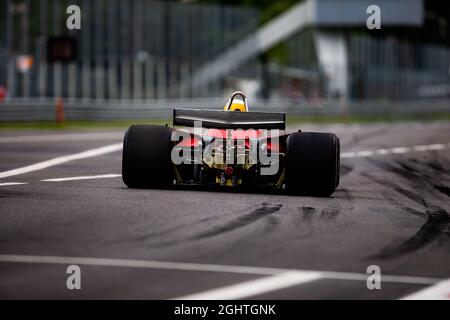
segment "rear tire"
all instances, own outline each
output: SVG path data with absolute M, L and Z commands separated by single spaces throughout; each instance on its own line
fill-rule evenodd
M 127 131 L 124 136 L 122 166 L 122 178 L 125 184 L 131 188 L 166 188 L 173 184 L 173 167 L 170 156 L 171 150 L 171 129 L 163 126 L 145 125 L 133 125 Z
M 297 195 L 326 196 L 330 196 L 335 190 L 339 184 L 340 166 L 340 142 L 336 135 L 328 133 L 300 132 L 290 134 L 287 140 L 286 169 L 286 188 L 289 193 Z

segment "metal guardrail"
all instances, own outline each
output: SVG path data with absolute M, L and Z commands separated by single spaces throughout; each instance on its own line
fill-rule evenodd
M 351 115 L 373 116 L 388 115 L 423 115 L 440 113 L 441 114 L 450 114 L 450 100 L 428 100 L 394 101 L 367 100 L 361 101 L 327 100 L 320 100 L 310 101 L 304 100 L 278 99 L 264 100 L 254 99 L 249 101 L 250 111 L 284 112 L 289 115 L 306 116 L 328 116 Z M 173 108 L 184 108 L 221 110 L 225 102 L 225 98 L 201 98 L 197 99 L 138 100 L 103 101 L 99 100 L 64 100 L 64 114 L 66 120 L 109 120 L 132 119 L 170 119 Z M 54 121 L 56 116 L 56 99 L 15 99 L 0 103 L 0 122 Z

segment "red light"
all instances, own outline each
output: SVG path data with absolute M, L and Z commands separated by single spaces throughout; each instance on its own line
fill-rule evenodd
M 226 167 L 225 168 L 225 174 L 229 176 L 233 174 L 233 168 L 234 167 L 228 166 Z

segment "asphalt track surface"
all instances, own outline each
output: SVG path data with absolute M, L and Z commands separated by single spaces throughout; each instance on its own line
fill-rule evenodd
M 277 192 L 235 192 L 187 188 L 168 190 L 133 190 L 125 187 L 120 177 L 122 132 L 4 131 L 0 131 L 0 298 L 120 299 L 173 299 L 177 298 L 260 299 L 395 299 L 406 297 L 433 298 L 450 298 L 450 255 L 450 122 L 354 125 L 300 126 L 305 130 L 336 132 L 341 141 L 341 183 L 331 198 L 296 197 Z M 381 290 L 369 290 L 366 285 L 367 269 L 371 265 L 379 265 L 382 275 Z M 68 290 L 66 268 L 73 263 L 81 268 L 81 290 Z M 51 166 L 33 166 L 29 171 L 20 169 L 41 162 Z M 98 150 L 79 157 L 69 157 L 87 150 Z

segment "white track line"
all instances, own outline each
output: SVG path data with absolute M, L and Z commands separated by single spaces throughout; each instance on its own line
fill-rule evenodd
M 155 269 L 167 270 L 190 271 L 210 272 L 243 274 L 262 275 L 271 275 L 286 271 L 283 269 L 258 267 L 235 266 L 231 265 L 201 264 L 195 263 L 170 262 L 139 260 L 120 259 L 100 258 L 78 257 L 44 256 L 18 255 L 0 255 L 0 262 L 36 263 L 51 264 L 73 264 L 97 266 L 120 267 Z
M 118 151 L 122 149 L 122 143 L 113 144 L 105 146 L 98 148 L 92 149 L 75 154 L 57 157 L 49 160 L 37 163 L 27 166 L 3 172 L 0 172 L 0 178 L 3 178 L 22 174 L 40 170 L 72 161 L 82 159 L 94 157 L 109 153 Z
M 114 178 L 121 177 L 121 174 L 107 174 L 103 175 L 85 176 L 70 177 L 60 178 L 45 179 L 40 181 L 49 182 L 60 182 L 67 181 L 84 180 L 99 179 L 110 178 Z
M 63 134 L 34 135 L 32 136 L 12 136 L 0 137 L 0 143 L 11 143 L 34 142 L 51 142 L 74 141 L 84 141 L 103 140 L 107 140 L 122 139 L 124 134 L 125 133 L 119 132 L 102 132 L 94 133 L 89 133 Z
M 436 278 L 413 276 L 395 275 L 381 274 L 381 282 L 397 283 L 414 284 L 425 285 L 434 284 L 442 280 Z M 327 279 L 342 280 L 366 281 L 369 275 L 368 274 L 360 273 L 337 272 L 329 271 L 321 271 L 322 276 Z
M 34 171 L 40 170 L 75 160 L 84 159 L 122 150 L 122 143 L 118 143 L 98 148 L 89 150 L 75 154 L 59 157 L 27 166 L 3 172 L 0 172 L 0 178 L 14 176 Z M 380 155 L 401 154 L 411 152 L 438 151 L 450 148 L 450 143 L 446 144 L 419 145 L 410 147 L 398 147 L 387 149 L 368 150 L 362 151 L 341 153 L 341 158 L 351 158 L 368 157 Z M 52 179 L 48 179 L 45 181 L 52 181 Z M 69 180 L 77 180 L 75 179 L 66 179 Z M 63 182 L 67 180 L 59 180 Z
M 398 147 L 386 149 L 387 148 L 372 150 L 368 150 L 352 152 L 347 152 L 341 153 L 341 158 L 352 158 L 369 157 L 382 155 L 397 154 L 401 154 L 413 152 L 435 151 L 442 150 L 450 148 L 450 143 L 446 144 L 440 144 L 420 145 L 408 147 Z
M 177 298 L 174 300 L 226 300 L 241 299 L 294 286 L 323 278 L 322 277 L 320 272 L 288 271 L 273 276 L 269 276 L 232 285 L 207 291 Z
M 432 286 L 419 291 L 402 298 L 402 300 L 450 300 L 450 279 L 447 279 L 436 284 Z
M 53 264 L 72 264 L 98 266 L 139 268 L 186 271 L 212 272 L 225 273 L 263 275 L 276 275 L 292 271 L 297 272 L 319 272 L 323 278 L 343 280 L 367 280 L 368 274 L 360 273 L 337 272 L 319 271 L 300 270 L 280 268 L 262 267 L 227 265 L 210 264 L 175 262 L 171 262 L 144 260 L 114 259 L 106 258 L 74 257 L 50 256 L 18 255 L 0 255 L 0 262 L 32 263 Z M 437 278 L 406 276 L 389 275 L 382 275 L 382 281 L 396 283 L 425 284 L 434 284 L 442 280 Z
M 8 186 L 21 185 L 28 184 L 24 182 L 6 182 L 4 183 L 0 183 L 0 186 Z

